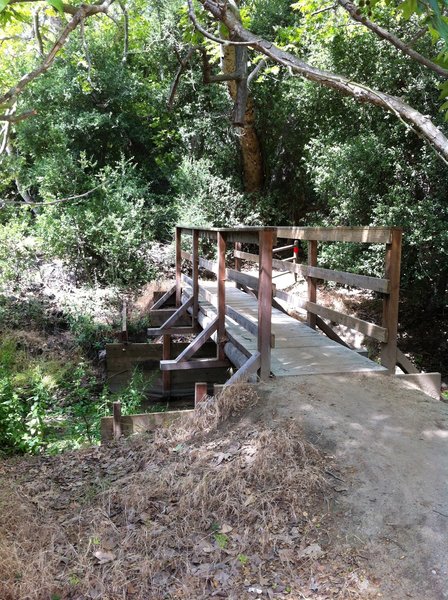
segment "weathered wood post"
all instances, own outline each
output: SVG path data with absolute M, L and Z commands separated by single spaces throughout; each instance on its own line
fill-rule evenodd
M 193 299 L 193 311 L 192 315 L 193 319 L 193 326 L 197 325 L 198 314 L 199 308 L 199 230 L 194 228 L 192 236 L 192 277 L 193 283 L 192 287 Z
M 115 440 L 119 440 L 122 434 L 121 423 L 121 402 L 113 402 L 113 437 Z
M 241 267 L 242 261 L 241 263 L 241 258 L 235 255 L 234 260 L 234 267 L 236 271 L 241 272 Z M 242 243 L 237 241 L 238 242 L 234 242 L 234 251 L 239 252 L 240 252 L 242 247 Z M 241 286 L 237 281 L 236 286 L 239 289 L 241 289 Z
M 127 304 L 126 300 L 123 301 L 122 312 L 122 324 L 120 336 L 120 341 L 124 343 L 128 343 L 129 339 L 128 338 L 127 315 Z
M 259 254 L 260 258 L 259 267 L 258 313 L 258 350 L 260 353 L 260 364 L 259 375 L 261 380 L 265 380 L 269 379 L 271 367 L 271 326 L 272 304 L 272 257 L 274 241 L 274 230 L 266 228 L 259 232 Z
M 171 391 L 171 371 L 167 370 L 162 370 L 162 387 L 164 396 L 168 396 Z M 163 360 L 171 360 L 171 334 L 163 334 L 163 347 L 162 352 Z
M 226 266 L 225 262 L 226 256 L 226 237 L 224 233 L 218 230 L 217 235 L 218 265 L 217 282 L 218 304 L 217 308 L 218 312 L 218 318 L 217 337 L 218 347 L 217 356 L 218 360 L 224 360 L 225 358 L 224 348 L 226 341 L 225 315 L 226 309 L 225 289 L 226 273 Z
M 298 264 L 299 262 L 299 242 L 298 240 L 294 240 L 293 257 L 293 262 L 294 264 Z M 298 278 L 298 273 L 296 272 L 295 271 L 294 276 L 295 282 L 297 282 Z
M 182 230 L 180 227 L 176 227 L 175 232 L 175 262 L 176 284 L 176 307 L 179 307 L 181 304 L 181 268 L 182 264 L 181 251 L 181 234 Z
M 317 240 L 308 240 L 308 266 L 314 267 L 317 266 Z M 307 279 L 307 283 L 308 301 L 311 302 L 316 303 L 317 297 L 317 282 L 315 278 L 308 276 Z M 307 322 L 308 326 L 314 329 L 316 328 L 316 315 L 311 313 L 308 310 L 307 315 Z
M 196 382 L 195 385 L 195 397 L 194 401 L 195 407 L 201 402 L 204 401 L 208 391 L 207 388 L 208 387 L 206 382 Z
M 390 243 L 386 244 L 385 265 L 385 277 L 389 279 L 390 285 L 389 294 L 385 294 L 383 300 L 383 326 L 387 329 L 388 333 L 387 342 L 382 344 L 381 353 L 381 363 L 393 374 L 395 370 L 397 359 L 397 339 L 400 283 L 401 256 L 402 230 L 394 227 L 391 231 L 391 239 Z

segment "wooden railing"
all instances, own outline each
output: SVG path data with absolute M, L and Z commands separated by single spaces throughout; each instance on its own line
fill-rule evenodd
M 193 301 L 192 306 L 193 320 L 197 321 L 199 308 L 199 267 L 215 274 L 217 278 L 217 327 L 218 359 L 224 359 L 224 346 L 227 340 L 225 322 L 226 314 L 241 324 L 246 317 L 231 312 L 225 301 L 225 281 L 231 279 L 244 288 L 254 290 L 258 298 L 258 325 L 256 329 L 261 379 L 269 377 L 272 340 L 271 327 L 271 311 L 273 296 L 283 300 L 292 308 L 300 308 L 306 311 L 308 325 L 313 328 L 319 327 L 332 338 L 344 343 L 322 319 L 345 325 L 381 342 L 381 362 L 392 373 L 397 363 L 397 331 L 402 231 L 397 228 L 369 227 L 286 227 L 207 229 L 176 227 L 176 305 L 181 306 L 182 275 L 181 270 L 182 259 L 190 261 L 192 265 L 192 276 L 190 280 Z M 318 267 L 318 243 L 336 242 L 384 244 L 384 276 L 380 278 Z M 383 295 L 383 312 L 381 326 L 321 305 L 317 300 L 317 284 L 319 280 L 329 281 L 374 291 Z M 272 282 L 272 268 L 290 272 L 305 278 L 307 282 L 307 300 L 276 289 Z M 217 261 L 211 261 L 199 256 L 199 242 L 200 238 L 217 241 Z M 249 261 L 259 265 L 258 277 L 241 271 L 242 261 Z M 298 262 L 299 240 L 307 242 L 307 265 Z M 181 249 L 182 235 L 192 236 L 191 252 L 186 252 Z M 226 252 L 233 249 L 235 269 L 226 268 Z M 258 245 L 259 254 L 242 251 L 242 244 Z M 288 250 L 293 250 L 293 256 L 282 261 L 272 256 Z M 277 240 L 285 240 L 294 242 L 275 248 Z
M 199 267 L 203 268 L 215 274 L 217 279 L 216 311 L 217 315 L 216 339 L 218 347 L 218 360 L 225 360 L 225 348 L 230 334 L 226 330 L 226 315 L 244 327 L 252 329 L 251 333 L 257 335 L 258 347 L 256 355 L 250 357 L 242 368 L 248 375 L 249 367 L 253 370 L 257 369 L 261 379 L 269 379 L 270 371 L 272 338 L 271 333 L 271 317 L 273 290 L 272 279 L 272 255 L 277 228 L 267 227 L 208 229 L 176 227 L 176 305 L 181 306 L 182 275 L 181 268 L 182 258 L 192 262 L 192 276 L 190 282 L 194 301 L 192 313 L 193 320 L 197 321 L 199 317 Z M 226 305 L 225 281 L 230 279 L 241 285 L 257 291 L 258 303 L 258 325 L 254 326 L 245 316 Z M 237 245 L 243 243 L 254 244 L 259 246 L 259 270 L 258 277 L 241 272 L 237 264 L 235 269 L 226 268 L 226 252 L 232 248 L 230 244 Z M 199 238 L 217 241 L 217 262 L 209 261 L 199 255 Z M 183 252 L 181 246 L 183 233 L 192 237 L 192 253 Z

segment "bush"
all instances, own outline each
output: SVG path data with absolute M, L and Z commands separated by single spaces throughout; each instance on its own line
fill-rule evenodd
M 147 259 L 149 245 L 156 232 L 154 226 L 163 230 L 165 221 L 171 218 L 169 212 L 164 206 L 158 210 L 155 197 L 150 194 L 147 185 L 140 176 L 135 166 L 124 160 L 113 166 L 106 166 L 99 173 L 95 183 L 102 186 L 82 201 L 46 207 L 38 217 L 37 224 L 46 254 L 50 257 L 56 256 L 63 259 L 76 269 L 78 277 L 93 282 L 130 286 L 150 281 L 156 273 Z

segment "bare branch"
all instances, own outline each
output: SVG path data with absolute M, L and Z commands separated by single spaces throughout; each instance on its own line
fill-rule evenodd
M 411 126 L 414 131 L 428 142 L 445 162 L 448 160 L 448 140 L 442 131 L 431 121 L 430 117 L 424 115 L 409 105 L 400 98 L 369 88 L 346 77 L 316 68 L 293 55 L 276 47 L 273 43 L 265 40 L 260 40 L 253 34 L 244 28 L 235 16 L 216 0 L 200 0 L 206 10 L 226 25 L 234 38 L 245 41 L 267 57 L 297 74 L 309 80 L 353 98 L 360 102 L 372 104 L 394 114 L 404 123 Z
M 422 55 L 416 51 L 392 33 L 369 20 L 368 18 L 361 14 L 360 9 L 350 0 L 337 0 L 338 4 L 346 10 L 354 20 L 362 24 L 373 32 L 380 38 L 388 42 L 403 53 L 422 65 L 428 68 L 440 76 L 448 78 L 448 71 Z
M 406 41 L 407 44 L 410 48 L 414 46 L 428 31 L 428 27 L 424 26 L 426 27 L 421 28 L 407 43 Z
M 265 68 L 267 64 L 266 60 L 262 59 L 254 68 L 250 74 L 249 74 L 247 82 L 248 86 L 252 85 L 251 84 L 257 76 L 260 71 Z
M 129 17 L 128 12 L 124 3 L 121 0 L 119 3 L 121 9 L 123 13 L 123 30 L 124 34 L 123 45 L 123 53 L 122 62 L 123 64 L 127 63 L 128 54 L 129 48 Z
M 168 97 L 167 106 L 170 111 L 173 107 L 175 98 L 180 81 L 181 77 L 191 60 L 195 52 L 199 48 L 193 47 L 189 49 L 184 59 L 180 58 L 180 56 L 176 51 L 176 54 L 180 63 L 174 79 L 171 85 L 170 91 Z
M 253 42 L 244 42 L 227 39 L 220 38 L 212 34 L 202 27 L 197 18 L 195 13 L 193 4 L 193 0 L 188 0 L 188 5 L 189 9 L 188 11 L 189 17 L 193 24 L 195 28 L 207 38 L 215 42 L 224 46 L 234 45 L 235 46 L 249 46 L 253 45 Z
M 11 130 L 11 122 L 7 121 L 4 126 L 2 134 L 3 134 L 3 137 L 2 142 L 0 146 L 0 156 L 6 151 L 9 139 L 9 137 Z
M 18 96 L 28 84 L 48 70 L 53 63 L 57 55 L 66 42 L 69 36 L 78 26 L 83 20 L 93 15 L 101 13 L 106 14 L 110 6 L 114 0 L 104 0 L 103 4 L 95 5 L 81 5 L 76 11 L 73 17 L 66 26 L 48 54 L 47 55 L 41 65 L 21 78 L 17 84 L 0 97 L 0 105 L 4 105 L 10 100 Z
M 39 16 L 39 9 L 35 9 L 32 14 L 33 26 L 33 30 L 34 36 L 36 40 L 38 51 L 41 57 L 44 54 L 42 38 L 40 33 Z
M 56 200 L 47 202 L 40 202 L 26 201 L 26 205 L 34 207 L 42 207 L 51 206 L 72 201 L 85 199 L 90 196 L 96 191 L 104 186 L 104 181 L 90 190 L 81 194 L 76 195 Z
M 311 16 L 315 16 L 324 12 L 335 9 L 337 7 L 337 3 L 333 2 L 333 3 L 325 7 L 319 9 L 311 13 Z
M 38 111 L 34 110 L 29 110 L 17 115 L 11 112 L 7 112 L 4 114 L 0 114 L 0 120 L 9 123 L 16 123 L 24 120 L 36 115 Z

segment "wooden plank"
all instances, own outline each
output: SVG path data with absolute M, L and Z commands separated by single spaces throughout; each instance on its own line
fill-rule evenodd
M 175 232 L 175 268 L 176 290 L 176 306 L 179 307 L 181 303 L 181 272 L 182 262 L 181 255 L 181 238 L 182 230 L 180 227 L 176 227 Z
M 334 341 L 335 341 L 345 347 L 350 348 L 348 344 L 326 323 L 320 317 L 316 315 L 316 325 L 325 333 L 327 337 Z
M 346 272 L 338 271 L 316 267 L 309 267 L 304 269 L 307 276 L 334 282 L 349 286 L 353 286 L 383 293 L 389 293 L 390 283 L 388 279 L 383 279 Z
M 229 329 L 228 327 L 226 332 L 229 342 L 231 343 L 243 354 L 248 358 L 249 358 L 253 355 L 252 354 L 249 349 L 244 346 L 233 334 Z
M 383 227 L 288 227 L 277 227 L 277 238 L 304 240 L 329 241 L 355 242 L 362 243 L 387 244 L 391 242 L 392 237 L 392 233 L 397 228 Z
M 386 246 L 385 269 L 385 275 L 390 281 L 390 288 L 389 295 L 385 296 L 383 300 L 383 326 L 388 330 L 388 337 L 381 349 L 381 362 L 390 372 L 394 374 L 397 356 L 397 337 L 398 321 L 399 301 L 400 279 L 401 251 L 402 231 L 397 229 L 393 231 L 391 243 Z
M 239 370 L 225 383 L 225 387 L 248 380 L 250 376 L 257 372 L 261 365 L 261 354 L 257 352 L 251 356 Z
M 229 317 L 254 336 L 258 337 L 259 329 L 258 325 L 252 321 L 246 316 L 245 316 L 240 312 L 236 310 L 231 306 L 227 304 L 226 309 L 226 313 Z
M 317 240 L 309 240 L 308 243 L 308 267 L 315 267 L 317 264 Z M 316 303 L 317 299 L 317 283 L 315 279 L 309 276 L 307 278 L 307 294 L 308 302 Z M 307 322 L 309 326 L 315 329 L 316 325 L 316 316 L 308 310 L 307 318 Z
M 258 244 L 259 239 L 258 235 L 260 231 L 271 231 L 275 240 L 276 240 L 276 227 L 248 227 L 226 228 L 196 228 L 179 226 L 182 232 L 188 235 L 192 235 L 194 230 L 198 230 L 200 238 L 215 240 L 220 233 L 226 236 L 227 243 L 239 242 L 253 244 Z
M 196 382 L 195 385 L 195 393 L 194 400 L 195 408 L 201 402 L 202 402 L 206 399 L 208 390 L 208 386 L 207 382 Z
M 210 324 L 207 328 L 203 329 L 196 339 L 192 341 L 186 349 L 177 357 L 176 361 L 177 363 L 188 360 L 209 340 L 213 333 L 217 330 L 218 324 L 218 318 L 216 317 Z
M 278 298 L 288 303 L 289 306 L 293 309 L 306 310 L 307 301 L 304 300 L 295 295 L 285 292 L 281 290 L 276 290 L 275 295 Z
M 181 418 L 190 418 L 194 415 L 194 410 L 184 410 L 182 411 L 171 411 L 156 413 L 139 414 L 124 416 L 121 417 L 121 427 L 123 436 L 128 436 L 137 433 L 141 433 L 154 430 L 158 427 L 167 427 L 173 422 Z M 101 420 L 101 442 L 104 443 L 113 439 L 113 417 L 103 417 Z
M 353 273 L 321 268 L 322 267 L 311 267 L 297 263 L 291 263 L 276 259 L 272 259 L 273 268 L 280 271 L 287 271 L 307 277 L 312 277 L 327 281 L 331 281 L 345 285 L 357 287 L 383 293 L 389 293 L 390 283 L 388 279 L 379 278 L 361 275 Z M 238 252 L 238 258 L 258 263 L 259 259 L 258 255 L 245 252 Z
M 157 300 L 153 305 L 150 310 L 153 311 L 162 308 L 166 302 L 170 300 L 171 297 L 175 294 L 176 290 L 176 285 L 174 285 Z
M 259 235 L 260 258 L 259 271 L 258 302 L 258 351 L 260 354 L 260 359 L 259 376 L 262 381 L 268 380 L 271 372 L 271 358 L 272 308 L 273 285 L 272 282 L 272 251 L 274 241 L 272 231 L 261 231 Z
M 177 327 L 173 327 L 161 329 L 162 328 L 148 328 L 147 333 L 148 337 L 160 336 L 164 334 L 177 335 L 189 335 L 198 333 L 199 330 L 197 326 L 181 326 Z
M 387 341 L 387 329 L 366 321 L 345 314 L 311 302 L 306 302 L 306 309 L 313 314 L 344 325 L 352 329 L 356 330 L 365 335 L 372 337 L 377 340 L 383 342 Z
M 193 298 L 191 298 L 185 303 L 180 305 L 178 309 L 174 313 L 171 317 L 169 317 L 165 323 L 159 328 L 163 334 L 164 331 L 169 329 L 175 325 L 181 316 L 183 316 L 187 311 L 193 304 Z
M 229 360 L 223 359 L 224 360 L 216 359 L 204 358 L 202 359 L 198 359 L 187 361 L 180 362 L 176 362 L 176 360 L 172 360 L 160 361 L 160 368 L 162 371 L 167 370 L 175 371 L 182 370 L 196 370 L 214 368 L 225 368 L 230 366 Z
M 176 312 L 176 308 L 161 308 L 163 309 L 151 310 L 149 313 L 149 318 L 152 328 L 160 327 Z M 191 325 L 191 318 L 190 320 L 186 314 L 179 318 L 178 325 Z
M 405 374 L 416 374 L 421 373 L 403 352 L 397 348 L 396 354 L 397 358 L 397 363 L 399 367 L 403 370 Z
M 400 374 L 394 375 L 408 387 L 411 387 L 415 389 L 419 389 L 427 395 L 437 400 L 441 400 L 441 373 L 422 373 Z

